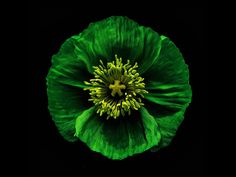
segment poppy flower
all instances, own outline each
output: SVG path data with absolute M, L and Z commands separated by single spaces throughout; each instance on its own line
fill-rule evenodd
M 111 159 L 123 159 L 129 156 L 143 152 L 150 149 L 159 149 L 169 145 L 184 118 L 185 111 L 191 101 L 192 92 L 189 82 L 189 70 L 180 51 L 168 37 L 159 34 L 150 28 L 142 26 L 127 17 L 113 16 L 95 23 L 92 23 L 82 32 L 67 39 L 60 48 L 59 52 L 52 57 L 52 64 L 47 76 L 47 81 L 48 107 L 53 120 L 61 135 L 67 140 L 71 142 L 79 140 L 85 143 L 92 150 L 98 152 Z

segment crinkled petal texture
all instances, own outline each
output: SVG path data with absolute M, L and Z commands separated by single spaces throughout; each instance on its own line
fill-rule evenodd
M 155 146 L 162 147 L 168 144 L 174 136 L 177 129 L 183 119 L 184 113 L 191 99 L 191 90 L 188 80 L 188 69 L 181 54 L 174 44 L 167 38 L 163 36 L 159 36 L 156 32 L 149 28 L 141 26 L 126 17 L 111 17 L 104 20 L 90 24 L 88 28 L 78 35 L 72 37 L 65 41 L 59 52 L 52 57 L 52 65 L 47 76 L 47 88 L 49 108 L 50 113 L 59 131 L 64 138 L 69 141 L 75 141 L 79 139 L 84 142 L 93 150 L 101 153 L 111 159 L 123 159 L 134 154 L 141 153 Z M 87 87 L 83 82 L 93 78 L 93 66 L 98 65 L 100 58 L 104 63 L 114 60 L 115 54 L 123 58 L 124 63 L 128 59 L 133 63 L 138 62 L 139 66 L 138 71 L 145 79 L 146 87 L 150 93 L 146 95 L 144 100 L 145 106 L 136 111 L 132 111 L 131 116 L 123 117 L 116 119 L 107 119 L 96 114 L 96 108 L 92 103 L 88 101 L 90 94 L 82 89 Z
M 75 129 L 75 118 L 79 115 L 90 106 L 93 106 L 87 102 L 89 97 L 85 94 L 83 90 L 86 86 L 84 85 L 83 81 L 92 77 L 88 71 L 89 65 L 82 59 L 77 57 L 74 51 L 75 49 L 74 41 L 69 38 L 62 46 L 58 54 L 54 55 L 52 59 L 52 65 L 47 76 L 47 87 L 49 110 L 55 123 L 63 137 L 69 141 L 74 141 L 78 138 L 74 137 Z
M 191 87 L 189 83 L 189 74 L 188 67 L 185 63 L 182 55 L 179 50 L 171 40 L 165 36 L 161 36 L 161 50 L 156 63 L 153 63 L 152 67 L 146 72 L 143 77 L 148 78 L 146 81 L 146 88 L 149 92 L 149 94 L 145 95 L 145 106 L 150 114 L 154 117 L 156 121 L 159 126 L 161 133 L 161 141 L 159 145 L 159 148 L 167 146 L 175 135 L 177 129 L 183 120 L 185 111 L 191 101 L 192 94 Z
M 80 138 L 84 142 L 93 150 L 99 152 L 108 157 L 112 159 L 122 159 L 137 153 L 140 153 L 158 144 L 160 140 L 161 136 L 159 131 L 158 126 L 154 118 L 148 112 L 145 108 L 141 108 L 140 112 L 137 112 L 137 114 L 133 115 L 128 119 L 125 117 L 116 120 L 112 119 L 108 121 L 100 117 L 95 111 L 95 106 L 85 111 L 77 117 L 76 122 L 76 136 Z
M 106 64 L 107 61 L 113 61 L 115 54 L 122 58 L 125 64 L 127 59 L 131 59 L 131 65 L 138 61 L 139 69 L 139 73 L 141 74 L 147 70 L 157 59 L 161 48 L 160 42 L 161 42 L 159 34 L 152 30 L 151 28 L 140 26 L 135 22 L 131 20 L 126 17 L 118 17 L 114 16 L 96 23 L 91 23 L 88 28 L 78 35 L 71 37 L 77 41 L 76 46 L 76 54 L 91 64 L 95 66 L 99 64 L 99 59 L 103 60 Z M 92 70 L 89 71 L 92 72 Z

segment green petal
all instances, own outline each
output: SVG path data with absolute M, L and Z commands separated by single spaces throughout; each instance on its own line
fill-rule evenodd
M 52 65 L 47 76 L 47 80 L 54 80 L 59 83 L 66 85 L 74 86 L 76 87 L 83 88 L 87 87 L 84 83 L 85 80 L 89 80 L 92 76 L 88 71 L 89 69 L 92 70 L 92 67 L 88 61 L 84 58 L 80 56 L 79 58 L 77 54 L 76 53 L 76 48 L 74 40 L 70 38 L 64 42 L 59 51 L 57 54 L 53 55 L 52 60 Z
M 91 107 L 76 118 L 76 132 L 75 136 L 79 137 L 85 143 L 93 150 L 101 153 L 105 156 L 112 159 L 123 159 L 134 154 L 140 153 L 158 144 L 160 140 L 160 133 L 157 125 L 153 117 L 149 114 L 145 108 L 141 108 L 139 115 L 128 117 L 120 118 L 116 120 L 112 119 L 106 120 L 98 116 L 95 112 L 95 107 Z
M 84 93 L 83 89 L 80 88 L 76 86 L 66 85 L 59 82 L 58 80 L 54 79 L 48 78 L 47 83 L 48 105 L 49 110 L 52 117 L 59 131 L 64 138 L 69 141 L 73 141 L 78 140 L 74 137 L 75 127 L 75 121 L 77 116 L 83 112 L 86 108 L 91 106 L 88 102 L 83 100 L 88 100 L 88 95 Z
M 138 62 L 139 66 L 139 73 L 141 74 L 147 70 L 155 61 L 159 54 L 161 45 L 160 43 L 161 41 L 159 35 L 154 31 L 151 28 L 140 26 L 132 20 L 126 17 L 117 16 L 113 16 L 106 19 L 95 23 L 91 23 L 88 28 L 78 35 L 73 37 L 77 42 L 77 46 L 78 56 L 83 55 L 89 61 L 91 65 L 98 65 L 98 60 L 101 59 L 105 61 L 110 61 L 114 60 L 115 54 L 123 58 L 126 63 L 126 59 L 130 59 L 132 63 Z
M 192 94 L 191 87 L 189 84 L 189 74 L 188 67 L 185 63 L 182 55 L 176 46 L 167 37 L 161 36 L 162 43 L 162 47 L 158 59 L 150 69 L 145 73 L 143 77 L 149 79 L 146 79 L 146 88 L 150 93 L 144 96 L 146 100 L 144 102 L 146 107 L 150 113 L 155 119 L 160 129 L 162 138 L 159 147 L 163 147 L 168 145 L 171 141 L 175 134 L 179 126 L 183 120 L 185 111 L 191 101 Z
M 159 147 L 162 147 L 167 146 L 175 135 L 178 128 L 182 122 L 184 118 L 184 114 L 189 104 L 191 98 L 187 96 L 181 97 L 182 96 L 177 97 L 173 97 L 172 98 L 171 93 L 170 96 L 166 96 L 166 97 L 160 94 L 160 96 L 150 94 L 145 96 L 146 101 L 144 102 L 147 109 L 150 113 L 155 119 L 160 129 L 162 139 L 160 145 L 159 143 Z M 191 94 L 190 90 L 189 92 L 185 93 L 191 95 Z M 181 95 L 182 93 L 178 94 Z
M 181 53 L 174 43 L 164 36 L 161 36 L 161 50 L 159 55 L 157 59 L 153 64 L 143 75 L 144 78 L 147 78 L 145 84 L 146 82 L 146 88 L 149 89 L 155 89 L 156 85 L 163 85 L 162 88 L 164 91 L 166 86 L 169 90 L 170 88 L 167 87 L 174 87 L 178 88 L 180 84 L 181 85 L 184 84 L 188 84 L 189 78 L 189 74 L 188 67 L 185 63 L 184 59 Z
M 84 60 L 77 58 L 75 51 L 74 39 L 67 39 L 61 47 L 58 53 L 52 57 L 52 65 L 47 76 L 47 85 L 48 103 L 48 107 L 51 115 L 59 131 L 64 138 L 69 141 L 73 141 L 78 140 L 74 137 L 75 127 L 75 120 L 78 115 L 85 109 L 90 105 L 85 100 L 89 100 L 88 95 L 84 94 L 83 88 L 87 87 L 83 81 L 88 80 L 92 77 L 88 71 L 89 65 Z

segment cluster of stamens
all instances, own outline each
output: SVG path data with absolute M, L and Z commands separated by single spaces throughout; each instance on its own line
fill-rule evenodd
M 145 89 L 144 77 L 143 79 L 137 71 L 138 66 L 137 62 L 132 66 L 129 59 L 126 64 L 122 64 L 122 58 L 118 58 L 115 54 L 115 61 L 109 62 L 105 66 L 101 59 L 100 61 L 100 65 L 96 66 L 93 66 L 94 70 L 94 74 L 95 78 L 90 80 L 90 82 L 85 81 L 83 82 L 90 87 L 83 89 L 85 90 L 89 90 L 91 98 L 88 100 L 93 102 L 97 107 L 97 112 L 101 117 L 103 114 L 107 114 L 107 120 L 111 117 L 115 118 L 115 119 L 121 115 L 125 116 L 127 112 L 129 116 L 132 110 L 137 110 L 144 105 L 141 98 L 143 98 L 144 94 L 148 93 Z

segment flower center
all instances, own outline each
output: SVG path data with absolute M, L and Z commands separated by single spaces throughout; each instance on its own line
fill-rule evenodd
M 90 87 L 83 89 L 90 91 L 91 99 L 88 100 L 93 102 L 97 107 L 97 112 L 101 117 L 103 114 L 107 114 L 107 120 L 111 117 L 115 118 L 115 119 L 121 115 L 125 116 L 126 113 L 131 114 L 131 110 L 137 110 L 144 105 L 141 98 L 143 98 L 145 93 L 149 93 L 145 90 L 145 86 L 144 79 L 139 74 L 136 69 L 138 68 L 138 64 L 130 65 L 130 61 L 128 59 L 126 64 L 122 64 L 122 58 L 117 58 L 117 55 L 115 55 L 115 61 L 108 62 L 106 66 L 104 64 L 100 59 L 101 64 L 97 66 L 93 66 L 94 70 L 94 74 L 95 78 L 91 79 L 90 78 L 90 82 L 84 81 L 84 83 Z

